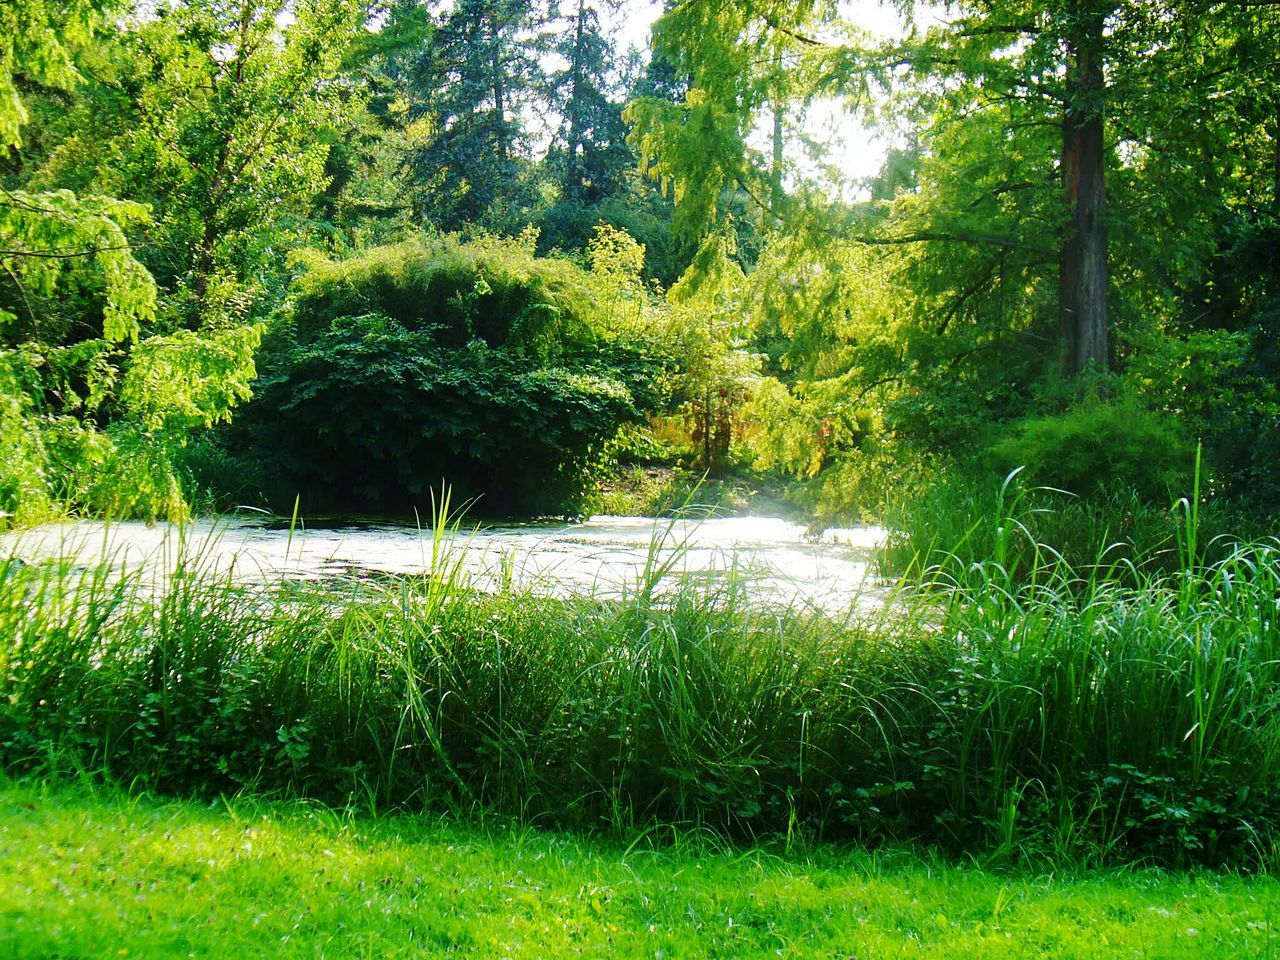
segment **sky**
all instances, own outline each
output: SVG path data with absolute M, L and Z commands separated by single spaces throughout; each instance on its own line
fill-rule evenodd
M 872 176 L 880 170 L 890 143 L 850 117 L 835 100 L 815 104 L 806 115 L 803 130 L 806 135 L 827 145 L 827 161 L 851 181 Z M 620 52 L 625 52 L 630 46 L 648 49 L 650 28 L 661 12 L 662 0 L 624 0 L 615 24 L 615 41 Z M 903 17 L 892 7 L 877 0 L 842 0 L 841 11 L 848 19 L 874 36 L 885 39 L 902 35 L 904 27 Z M 929 4 L 922 4 L 916 15 L 917 24 L 925 25 L 940 18 L 940 12 Z M 816 173 L 814 165 L 794 150 L 790 158 L 802 172 Z M 761 147 L 768 143 L 767 132 L 761 131 Z
M 619 49 L 624 51 L 631 45 L 641 48 L 647 48 L 650 27 L 661 11 L 662 5 L 661 0 L 625 0 L 621 9 L 618 43 Z M 898 35 L 901 31 L 902 17 L 891 7 L 876 0 L 845 0 L 841 4 L 842 12 L 861 27 L 876 35 L 887 37 Z

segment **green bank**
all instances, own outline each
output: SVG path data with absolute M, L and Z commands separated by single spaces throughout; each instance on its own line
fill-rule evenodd
M 1280 886 L 1274 879 L 1202 872 L 1169 874 L 1155 869 L 1072 872 L 989 871 L 902 851 L 859 852 L 836 848 L 739 847 L 716 844 L 696 833 L 654 833 L 630 846 L 490 822 L 460 824 L 427 817 L 352 815 L 315 805 L 234 798 L 198 803 L 130 796 L 117 790 L 8 781 L 0 786 L 0 952 L 12 958 L 185 957 L 676 957 L 1167 958 L 1274 957 L 1280 950 Z

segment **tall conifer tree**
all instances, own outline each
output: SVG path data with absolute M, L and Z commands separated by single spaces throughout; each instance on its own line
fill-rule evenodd
M 527 153 L 528 139 L 521 113 L 538 83 L 541 71 L 536 42 L 537 11 L 528 0 L 461 0 L 441 18 L 430 44 L 417 63 L 411 83 L 417 115 L 428 124 L 425 145 L 415 151 L 411 166 L 421 186 L 420 213 L 440 226 L 453 229 L 465 222 L 483 220 L 495 204 L 510 198 L 517 180 L 518 160 Z

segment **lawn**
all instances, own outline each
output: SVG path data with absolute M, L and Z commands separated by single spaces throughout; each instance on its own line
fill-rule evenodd
M 351 815 L 315 805 L 243 799 L 198 803 L 130 796 L 116 789 L 9 781 L 0 783 L 0 956 L 9 958 L 172 957 L 702 957 L 943 958 L 1280 958 L 1280 882 L 1267 877 L 1144 869 L 1031 872 L 955 864 L 904 850 L 877 853 L 841 848 L 729 848 L 700 836 L 648 837 L 633 845 L 483 822 L 465 824 L 407 815 Z

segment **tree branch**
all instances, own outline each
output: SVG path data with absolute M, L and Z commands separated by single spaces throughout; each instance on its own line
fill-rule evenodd
M 1015 238 L 978 234 L 966 235 L 932 231 L 923 231 L 915 233 L 890 236 L 856 235 L 847 238 L 853 241 L 867 245 L 903 245 L 928 242 L 949 242 L 995 246 L 1008 249 L 1018 249 L 1057 256 L 1057 252 L 1054 248 L 1033 244 L 1029 244 Z
M 0 257 L 22 257 L 42 259 L 70 259 L 95 256 L 99 253 L 135 249 L 132 245 L 125 244 L 121 245 L 97 247 L 74 251 L 62 250 L 35 251 L 29 250 L 10 250 L 0 249 Z

